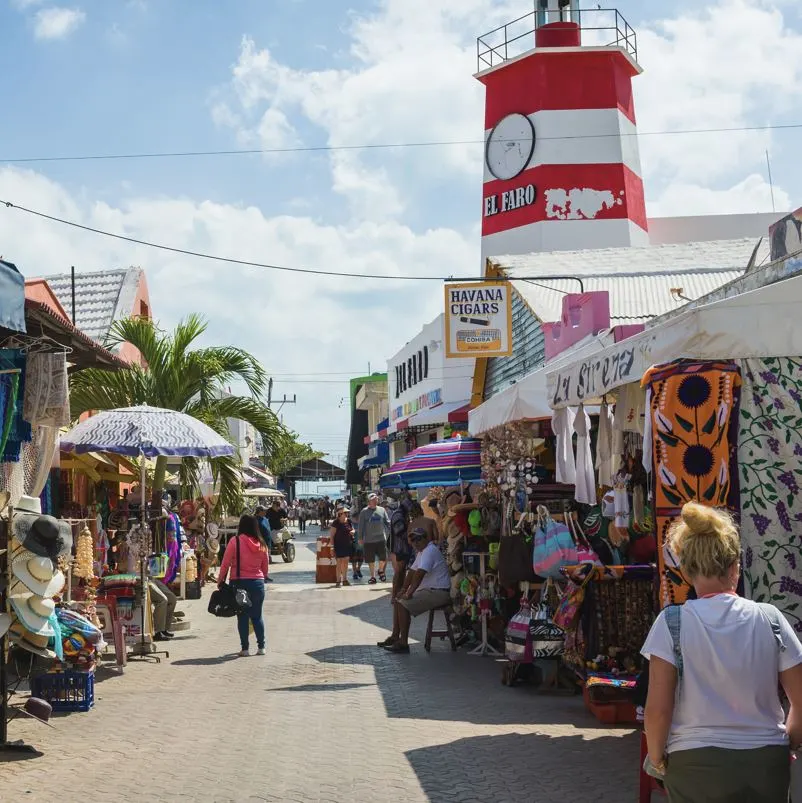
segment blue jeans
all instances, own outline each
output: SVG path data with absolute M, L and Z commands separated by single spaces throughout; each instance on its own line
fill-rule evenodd
M 257 647 L 265 648 L 265 628 L 262 611 L 265 595 L 265 587 L 264 580 L 258 579 L 241 579 L 232 581 L 233 587 L 245 589 L 248 593 L 251 601 L 251 607 L 246 613 L 237 615 L 238 630 L 242 649 L 246 651 L 249 647 L 249 622 L 252 622 L 257 642 Z

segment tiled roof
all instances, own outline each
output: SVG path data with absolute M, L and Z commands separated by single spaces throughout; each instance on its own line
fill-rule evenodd
M 131 307 L 125 308 L 132 287 L 136 288 L 141 271 L 138 267 L 97 272 L 76 274 L 76 304 L 75 325 L 97 342 L 103 343 L 113 322 L 132 313 Z M 72 316 L 71 278 L 69 273 L 55 276 L 44 277 L 68 315 Z
M 687 299 L 696 299 L 741 276 L 746 268 L 758 240 L 751 238 L 744 239 L 637 247 L 536 253 L 513 256 L 494 257 L 491 261 L 509 277 L 528 277 L 524 280 L 513 281 L 513 286 L 542 322 L 558 322 L 562 313 L 562 299 L 565 293 L 580 293 L 580 284 L 574 279 L 549 279 L 550 276 L 577 277 L 582 280 L 585 292 L 607 290 L 610 296 L 611 322 L 615 325 L 642 322 L 680 307 L 688 302 L 671 294 L 671 289 L 680 288 Z M 768 244 L 765 240 L 758 251 L 757 265 L 768 255 Z

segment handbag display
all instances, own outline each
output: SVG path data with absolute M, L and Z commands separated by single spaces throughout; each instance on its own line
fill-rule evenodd
M 207 611 L 217 617 L 232 617 L 247 612 L 251 606 L 251 598 L 245 589 L 235 587 L 229 583 L 225 583 L 210 595 Z M 240 547 L 238 534 L 235 539 L 237 557 L 236 562 L 236 567 L 238 578 L 240 573 Z
M 594 570 L 590 569 L 580 585 L 570 579 L 553 617 L 555 623 L 565 631 L 571 630 L 575 624 L 585 597 L 585 588 L 594 575 Z
M 566 522 L 574 538 L 577 550 L 577 564 L 591 563 L 595 565 L 602 565 L 602 562 L 585 535 L 579 522 L 570 514 L 566 514 Z
M 521 605 L 519 610 L 510 620 L 505 631 L 505 654 L 508 660 L 521 663 L 530 663 L 533 659 L 533 650 L 532 627 L 533 623 L 531 605 L 525 595 L 521 600 Z
M 533 582 L 537 580 L 532 563 L 532 546 L 527 540 L 527 534 L 525 528 L 532 514 L 524 514 L 515 528 L 510 533 L 509 518 L 508 516 L 506 529 L 510 534 L 502 534 L 499 543 L 497 562 L 497 571 L 500 584 L 506 587 L 516 586 L 521 582 Z
M 545 506 L 538 506 L 538 525 L 534 536 L 533 567 L 535 572 L 538 576 L 558 579 L 562 577 L 560 570 L 562 567 L 576 565 L 578 561 L 577 547 L 571 532 L 566 524 L 554 521 Z
M 544 585 L 540 603 L 533 613 L 530 629 L 530 633 L 532 641 L 532 653 L 533 659 L 542 658 L 552 658 L 561 656 L 565 650 L 565 632 L 552 620 L 549 610 L 547 601 L 550 582 L 549 580 Z

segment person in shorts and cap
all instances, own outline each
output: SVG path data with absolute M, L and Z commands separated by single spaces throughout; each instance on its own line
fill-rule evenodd
M 408 637 L 412 618 L 450 603 L 450 576 L 447 564 L 436 544 L 429 540 L 429 535 L 421 526 L 410 530 L 409 539 L 417 554 L 411 568 L 407 573 L 404 585 L 393 606 L 393 630 L 389 638 L 377 644 L 392 653 L 409 653 Z
M 378 504 L 379 499 L 377 494 L 371 493 L 368 497 L 368 505 L 359 514 L 357 530 L 357 539 L 364 551 L 364 558 L 370 570 L 369 584 L 377 584 L 375 564 L 378 560 L 378 577 L 381 582 L 386 582 L 387 544 L 387 539 L 390 529 L 390 521 L 386 510 Z

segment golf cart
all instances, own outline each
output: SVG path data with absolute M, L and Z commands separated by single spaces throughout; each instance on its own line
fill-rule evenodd
M 272 544 L 270 552 L 272 557 L 281 556 L 285 563 L 292 563 L 296 556 L 296 548 L 294 542 L 294 535 L 287 525 L 287 519 L 282 519 L 282 529 L 272 531 Z M 251 512 L 256 505 L 267 507 L 276 499 L 284 500 L 284 495 L 278 491 L 266 488 L 254 488 L 245 490 L 243 494 L 250 508 L 247 512 Z

